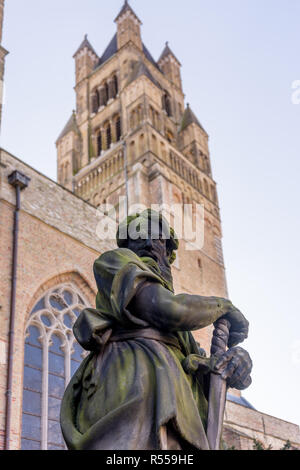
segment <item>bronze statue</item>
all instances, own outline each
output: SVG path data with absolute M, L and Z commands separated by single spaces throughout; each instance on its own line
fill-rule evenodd
M 94 264 L 94 272 L 98 290 L 95 309 L 87 309 L 82 312 L 74 327 L 75 337 L 84 349 L 91 352 L 83 362 L 71 381 L 64 395 L 61 411 L 61 427 L 68 449 L 111 450 L 205 450 L 219 446 L 209 442 L 219 438 L 223 403 L 208 403 L 209 396 L 219 396 L 222 402 L 222 385 L 242 390 L 250 385 L 252 364 L 249 354 L 241 348 L 235 346 L 248 336 L 248 321 L 227 299 L 184 294 L 176 296 L 173 291 L 171 268 L 178 245 L 177 237 L 164 218 L 156 212 L 149 210 L 139 215 L 129 217 L 119 228 L 117 236 L 118 249 L 103 254 Z M 217 326 L 214 338 L 215 355 L 207 359 L 190 332 L 206 327 L 212 324 Z M 140 236 L 136 239 L 121 237 L 132 221 L 138 222 Z M 218 341 L 225 342 L 218 353 Z M 215 385 L 210 388 L 213 376 Z M 229 350 L 225 353 L 226 348 L 227 338 Z M 214 416 L 212 424 L 207 422 Z

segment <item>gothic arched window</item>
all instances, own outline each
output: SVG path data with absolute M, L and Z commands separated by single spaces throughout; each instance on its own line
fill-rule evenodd
M 97 156 L 100 156 L 102 151 L 102 133 L 100 129 L 97 134 Z
M 210 197 L 209 193 L 209 189 L 208 184 L 206 180 L 204 180 L 204 191 L 205 195 L 209 198 Z
M 208 174 L 210 174 L 210 165 L 209 160 L 207 156 L 204 156 L 204 158 L 205 172 Z
M 112 136 L 110 123 L 107 123 L 106 126 L 106 149 L 109 149 L 111 145 L 112 141 Z
M 203 192 L 202 183 L 200 179 L 197 180 L 197 185 L 198 189 L 202 194 Z
M 133 141 L 130 143 L 130 147 L 129 151 L 130 150 L 129 154 L 130 156 L 130 160 L 133 161 L 135 160 L 135 141 Z
M 172 115 L 172 111 L 171 100 L 169 94 L 166 92 L 165 92 L 162 98 L 162 106 L 163 108 L 166 112 L 169 117 L 173 116 Z
M 153 126 L 154 128 L 155 126 L 155 112 L 152 106 L 150 106 L 150 116 L 151 122 Z
M 211 194 L 213 202 L 216 203 L 217 201 L 217 197 L 216 190 L 215 186 L 211 185 Z
M 161 121 L 160 116 L 158 112 L 156 112 L 155 115 L 155 122 L 156 122 L 155 126 L 158 131 L 161 131 Z
M 75 286 L 68 284 L 50 290 L 36 303 L 29 318 L 26 329 L 24 363 L 22 434 L 21 450 L 61 450 L 65 449 L 64 441 L 61 433 L 59 419 L 61 401 L 66 387 L 86 354 L 73 337 L 72 327 L 81 311 L 87 304 Z
M 139 138 L 139 154 L 142 155 L 144 154 L 145 148 L 145 141 L 144 134 L 141 134 Z
M 156 137 L 152 134 L 152 149 L 153 153 L 157 155 L 158 153 L 158 146 Z
M 95 90 L 92 96 L 92 112 L 96 114 L 98 111 L 98 110 L 100 103 L 100 99 L 98 90 Z
M 138 107 L 138 119 L 140 125 L 143 121 L 143 107 L 144 106 L 140 105 Z
M 106 81 L 104 86 L 105 94 L 105 100 L 104 104 L 106 105 L 109 99 L 109 86 L 107 82 Z
M 114 75 L 113 79 L 114 83 L 115 96 L 118 95 L 119 89 L 118 84 L 118 80 L 117 75 Z

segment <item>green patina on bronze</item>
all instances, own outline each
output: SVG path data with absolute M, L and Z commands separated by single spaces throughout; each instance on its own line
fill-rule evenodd
M 170 288 L 159 274 L 159 268 L 153 260 L 142 260 L 129 249 L 118 249 L 104 254 L 95 262 L 94 269 L 99 290 L 96 302 L 96 310 L 90 309 L 84 310 L 74 328 L 74 333 L 78 341 L 85 349 L 93 351 L 83 362 L 68 387 L 62 403 L 61 420 L 64 437 L 70 449 L 96 448 L 101 439 L 103 449 L 114 448 L 116 427 L 123 430 L 124 435 L 118 437 L 120 443 L 116 448 L 131 449 L 130 432 L 135 439 L 140 433 L 141 445 L 133 442 L 134 448 L 141 449 L 145 448 L 145 435 L 141 434 L 143 423 L 153 420 L 153 430 L 148 439 L 147 449 L 160 449 L 159 432 L 161 426 L 175 419 L 183 437 L 198 449 L 205 445 L 206 438 L 204 430 L 207 413 L 207 400 L 201 387 L 193 376 L 185 373 L 182 368 L 181 363 L 188 354 L 198 354 L 198 348 L 191 334 L 187 332 L 176 333 L 183 351 L 171 346 L 161 345 L 156 341 L 145 339 L 107 345 L 103 356 L 101 370 L 97 363 L 99 340 L 111 329 L 124 330 L 149 326 L 140 318 L 135 317 L 126 309 L 139 285 L 147 279 L 159 283 L 165 287 Z
M 141 236 L 147 237 L 149 220 L 151 220 L 152 227 L 152 231 L 156 232 L 160 225 L 163 235 L 167 241 L 167 247 L 170 253 L 169 260 L 171 265 L 176 259 L 176 255 L 175 251 L 179 249 L 179 243 L 178 238 L 173 228 L 169 224 L 165 217 L 162 214 L 150 209 L 147 209 L 141 213 L 137 213 L 129 216 L 119 225 L 116 237 L 118 246 L 120 248 L 127 248 L 128 240 L 128 234 L 131 224 L 136 223 L 135 227 L 138 226 Z M 121 238 L 121 233 L 125 238 Z M 155 233 L 152 234 L 154 237 Z

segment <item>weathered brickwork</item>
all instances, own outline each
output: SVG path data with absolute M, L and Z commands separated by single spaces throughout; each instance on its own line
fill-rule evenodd
M 267 448 L 271 445 L 274 450 L 281 449 L 288 440 L 289 440 L 294 447 L 300 448 L 300 439 L 299 426 L 279 419 L 229 401 L 227 401 L 225 416 L 225 427 L 234 432 L 235 436 L 233 440 L 229 438 L 230 431 L 225 431 L 223 438 L 227 438 L 229 443 L 238 449 L 245 450 L 253 450 L 253 440 L 257 439 Z

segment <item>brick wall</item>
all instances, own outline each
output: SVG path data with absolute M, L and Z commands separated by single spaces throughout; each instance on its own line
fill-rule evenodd
M 300 435 L 299 426 L 260 412 L 237 404 L 232 402 L 227 401 L 224 424 L 225 430 L 223 437 L 230 445 L 234 445 L 237 449 L 244 450 L 253 450 L 253 438 L 261 441 L 266 448 L 271 445 L 274 450 L 281 449 L 289 439 L 294 447 L 300 448 Z

